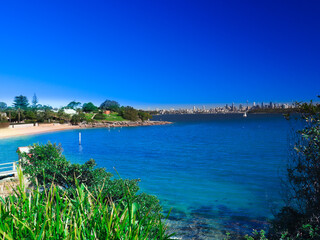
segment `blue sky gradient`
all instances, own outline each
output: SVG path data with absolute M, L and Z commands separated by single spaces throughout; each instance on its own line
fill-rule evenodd
M 236 102 L 271 101 L 277 102 L 306 101 L 313 99 L 320 93 L 320 1 L 227 1 L 190 1 L 184 0 L 138 1 L 37 1 L 5 1 L 0 4 L 0 100 L 11 104 L 14 96 L 22 94 L 31 99 L 35 92 L 38 96 L 40 103 L 61 106 L 73 100 L 98 104 L 107 99 L 117 100 L 124 105 L 132 105 L 136 107 L 178 106 L 198 104 L 215 104 Z

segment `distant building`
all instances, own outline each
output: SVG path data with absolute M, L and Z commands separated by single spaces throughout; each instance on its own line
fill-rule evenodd
M 273 104 L 274 103 L 270 102 L 269 107 L 272 108 L 273 108 Z
M 105 110 L 103 113 L 108 115 L 112 112 L 110 110 Z
M 72 109 L 64 109 L 64 113 L 72 115 L 75 115 L 77 113 L 76 110 Z

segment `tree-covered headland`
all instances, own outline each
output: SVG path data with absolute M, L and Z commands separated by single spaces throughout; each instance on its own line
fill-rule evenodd
M 107 100 L 100 104 L 100 106 L 95 106 L 92 102 L 82 103 L 76 101 L 72 101 L 68 104 L 58 109 L 47 105 L 43 105 L 39 104 L 37 96 L 34 94 L 31 104 L 26 96 L 21 95 L 15 97 L 12 106 L 8 106 L 5 102 L 0 102 L 0 113 L 6 113 L 5 117 L 1 115 L 0 122 L 21 123 L 43 123 L 54 122 L 78 124 L 82 122 L 114 121 L 146 121 L 153 117 L 145 111 L 135 109 L 129 106 L 121 106 L 118 102 L 111 100 Z

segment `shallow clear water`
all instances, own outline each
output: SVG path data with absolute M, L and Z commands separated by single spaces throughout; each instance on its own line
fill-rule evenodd
M 145 192 L 156 195 L 160 198 L 165 213 L 173 207 L 169 222 L 176 232 L 184 238 L 205 239 L 219 238 L 220 232 L 225 230 L 235 232 L 245 233 L 250 232 L 252 228 L 266 228 L 267 219 L 272 217 L 272 211 L 282 205 L 280 178 L 283 174 L 288 157 L 289 139 L 292 125 L 280 115 L 249 115 L 246 119 L 239 115 L 210 115 L 156 116 L 155 119 L 169 120 L 176 121 L 172 125 L 144 127 L 105 129 L 90 129 L 82 130 L 82 146 L 78 146 L 78 130 L 67 131 L 0 140 L 0 162 L 9 162 L 17 159 L 16 149 L 20 146 L 25 146 L 35 143 L 44 143 L 48 141 L 61 143 L 67 158 L 73 162 L 83 163 L 91 158 L 95 159 L 99 167 L 103 167 L 114 173 L 114 168 L 118 171 L 122 178 L 141 178 L 140 188 Z

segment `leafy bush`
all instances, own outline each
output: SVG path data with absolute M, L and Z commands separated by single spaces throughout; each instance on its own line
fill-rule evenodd
M 70 197 L 66 191 L 59 188 L 59 186 L 52 184 L 50 188 L 43 191 L 39 185 L 29 193 L 24 186 L 24 180 L 21 171 L 19 175 L 20 181 L 20 185 L 17 190 L 15 195 L 10 196 L 5 199 L 0 198 L 0 238 L 5 239 L 89 239 L 108 239 L 112 240 L 125 239 L 156 239 L 163 240 L 171 238 L 166 232 L 166 227 L 158 216 L 141 213 L 139 204 L 133 199 L 130 191 L 123 184 L 123 189 L 125 196 L 121 202 L 114 202 L 110 199 L 106 199 L 101 188 L 96 188 L 91 191 L 83 184 L 76 183 L 74 194 Z
M 119 114 L 121 116 L 125 119 L 132 121 L 137 121 L 139 119 L 138 112 L 137 110 L 132 107 L 128 106 L 126 107 L 122 107 Z
M 74 125 L 76 125 L 80 123 L 85 120 L 85 114 L 81 113 L 79 114 L 74 114 L 71 119 L 71 123 Z
M 98 188 L 102 189 L 103 195 L 106 199 L 111 199 L 115 202 L 120 201 L 125 197 L 125 192 L 122 190 L 124 185 L 130 192 L 133 198 L 141 205 L 141 211 L 147 214 L 148 210 L 150 215 L 159 215 L 161 208 L 159 201 L 156 197 L 143 193 L 137 194 L 139 190 L 139 180 L 119 179 L 112 178 L 112 173 L 106 172 L 104 168 L 96 168 L 96 162 L 92 159 L 83 164 L 73 164 L 66 160 L 65 156 L 63 155 L 61 146 L 49 143 L 45 145 L 34 144 L 29 153 L 30 154 L 20 153 L 21 163 L 24 173 L 28 175 L 31 182 L 35 185 L 38 183 L 45 183 L 45 187 L 49 189 L 52 183 L 71 193 L 76 188 L 77 184 L 85 184 L 90 191 Z
M 143 111 L 139 111 L 138 114 L 139 118 L 143 121 L 145 121 L 151 119 L 152 119 L 152 115 L 151 115 L 148 113 Z
M 7 118 L 0 115 L 0 123 L 4 123 L 8 122 L 8 119 Z
M 96 120 L 105 120 L 106 118 L 106 116 L 104 114 L 100 113 L 99 113 L 95 115 L 94 118 Z
M 25 111 L 25 118 L 28 120 L 36 121 L 37 120 L 37 116 L 35 112 L 33 111 L 27 110 L 29 111 Z

